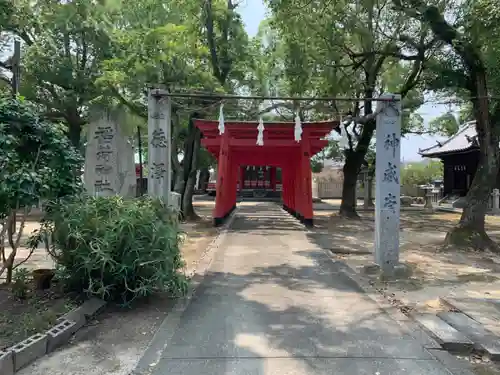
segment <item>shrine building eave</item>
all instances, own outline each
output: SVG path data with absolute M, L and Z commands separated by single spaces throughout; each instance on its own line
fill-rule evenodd
M 461 126 L 458 132 L 443 142 L 438 142 L 434 145 L 428 148 L 419 150 L 419 154 L 424 157 L 433 158 L 440 158 L 452 155 L 464 154 L 478 150 L 477 134 L 475 126 L 475 121 L 471 121 Z
M 264 122 L 264 130 L 263 135 L 264 145 L 260 146 L 256 145 L 258 130 L 258 122 L 252 121 L 225 121 L 224 126 L 224 135 L 219 134 L 219 120 L 211 120 L 195 119 L 194 124 L 199 128 L 202 133 L 202 145 L 215 156 L 218 156 L 222 139 L 225 135 L 229 146 L 234 152 L 248 153 L 265 152 L 279 148 L 285 151 L 295 149 L 300 147 L 300 142 L 296 142 L 294 138 L 295 122 Z M 331 131 L 339 126 L 339 121 L 319 121 L 315 122 L 302 122 L 302 139 L 309 141 L 311 156 L 319 152 L 328 144 L 328 140 L 324 139 Z

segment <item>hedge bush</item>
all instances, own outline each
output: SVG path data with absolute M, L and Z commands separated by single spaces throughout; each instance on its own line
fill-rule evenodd
M 126 200 L 120 197 L 98 197 L 80 196 L 60 203 L 51 210 L 50 219 L 44 223 L 43 232 L 50 232 L 52 243 L 50 253 L 57 263 L 58 277 L 70 290 L 126 304 L 138 297 L 144 297 L 160 291 L 169 293 L 173 296 L 183 295 L 187 289 L 187 280 L 182 271 L 183 263 L 180 251 L 181 235 L 176 213 L 168 210 L 158 201 L 147 197 L 130 200 Z

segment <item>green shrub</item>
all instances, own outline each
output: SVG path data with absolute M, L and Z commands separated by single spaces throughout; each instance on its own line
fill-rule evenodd
M 53 209 L 40 234 L 42 237 L 48 230 L 52 238 L 51 253 L 57 264 L 58 269 L 57 276 L 69 290 L 75 291 L 126 304 L 138 297 L 143 297 L 159 291 L 168 292 L 175 296 L 183 295 L 187 288 L 187 280 L 182 271 L 183 263 L 180 252 L 181 237 L 176 213 L 169 211 L 158 201 L 146 197 L 138 199 L 128 200 L 118 197 L 95 197 L 81 196 L 60 203 Z
M 62 124 L 50 122 L 43 118 L 41 109 L 34 104 L 19 97 L 13 98 L 9 95 L 0 94 L 0 228 L 8 228 L 0 231 L 0 256 L 2 264 L 0 268 L 0 277 L 5 270 L 6 283 L 11 283 L 19 248 L 21 244 L 25 223 L 33 205 L 46 200 L 55 200 L 62 197 L 79 193 L 82 188 L 80 176 L 81 157 L 77 150 L 72 146 L 66 134 L 67 128 Z
M 13 275 L 14 282 L 11 286 L 11 289 L 14 296 L 19 299 L 26 299 L 29 289 L 29 279 L 30 275 L 29 271 L 25 268 L 19 268 L 14 271 L 14 277 Z

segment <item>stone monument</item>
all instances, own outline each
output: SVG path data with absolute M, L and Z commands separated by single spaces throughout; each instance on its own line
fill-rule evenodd
M 492 211 L 494 215 L 500 214 L 500 190 L 495 188 L 492 192 L 492 207 Z
M 92 195 L 105 196 L 119 195 L 125 197 L 135 197 L 136 193 L 136 181 L 134 157 L 134 149 L 130 142 L 123 135 L 117 121 L 106 112 L 100 115 L 97 119 L 90 122 L 88 128 L 88 135 L 85 155 L 84 182 L 88 193 Z
M 365 169 L 365 170 L 362 171 L 363 175 L 363 183 L 364 187 L 363 192 L 363 207 L 364 209 L 368 209 L 373 208 L 374 205 L 372 199 L 372 177 L 369 172 L 369 171 Z
M 375 211 L 375 262 L 384 276 L 391 277 L 396 273 L 399 265 L 399 258 L 400 202 L 400 149 L 401 127 L 401 100 L 400 95 L 386 94 L 381 97 L 395 100 L 382 101 L 378 102 L 378 113 L 376 121 L 376 174 L 375 178 L 376 184 Z
M 427 188 L 425 193 L 425 197 L 424 212 L 426 212 L 430 213 L 434 212 L 434 209 L 432 201 L 433 195 L 433 188 Z
M 170 195 L 171 187 L 171 100 L 166 91 L 161 89 L 150 89 L 148 97 L 148 195 L 162 199 L 167 206 L 171 206 L 171 199 Z

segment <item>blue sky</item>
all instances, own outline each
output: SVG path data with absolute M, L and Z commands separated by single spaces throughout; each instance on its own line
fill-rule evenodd
M 247 31 L 250 36 L 256 35 L 260 23 L 265 17 L 267 10 L 262 0 L 246 0 L 240 6 L 239 11 L 243 19 Z M 437 140 L 442 140 L 443 138 L 439 137 L 410 135 L 402 140 L 401 147 L 402 147 L 401 152 L 402 160 L 406 162 L 411 161 L 423 160 L 418 153 L 418 149 L 429 147 L 435 144 Z M 438 116 L 448 111 L 448 107 L 444 105 L 434 104 L 426 104 L 421 107 L 419 111 L 423 118 L 425 123 Z

